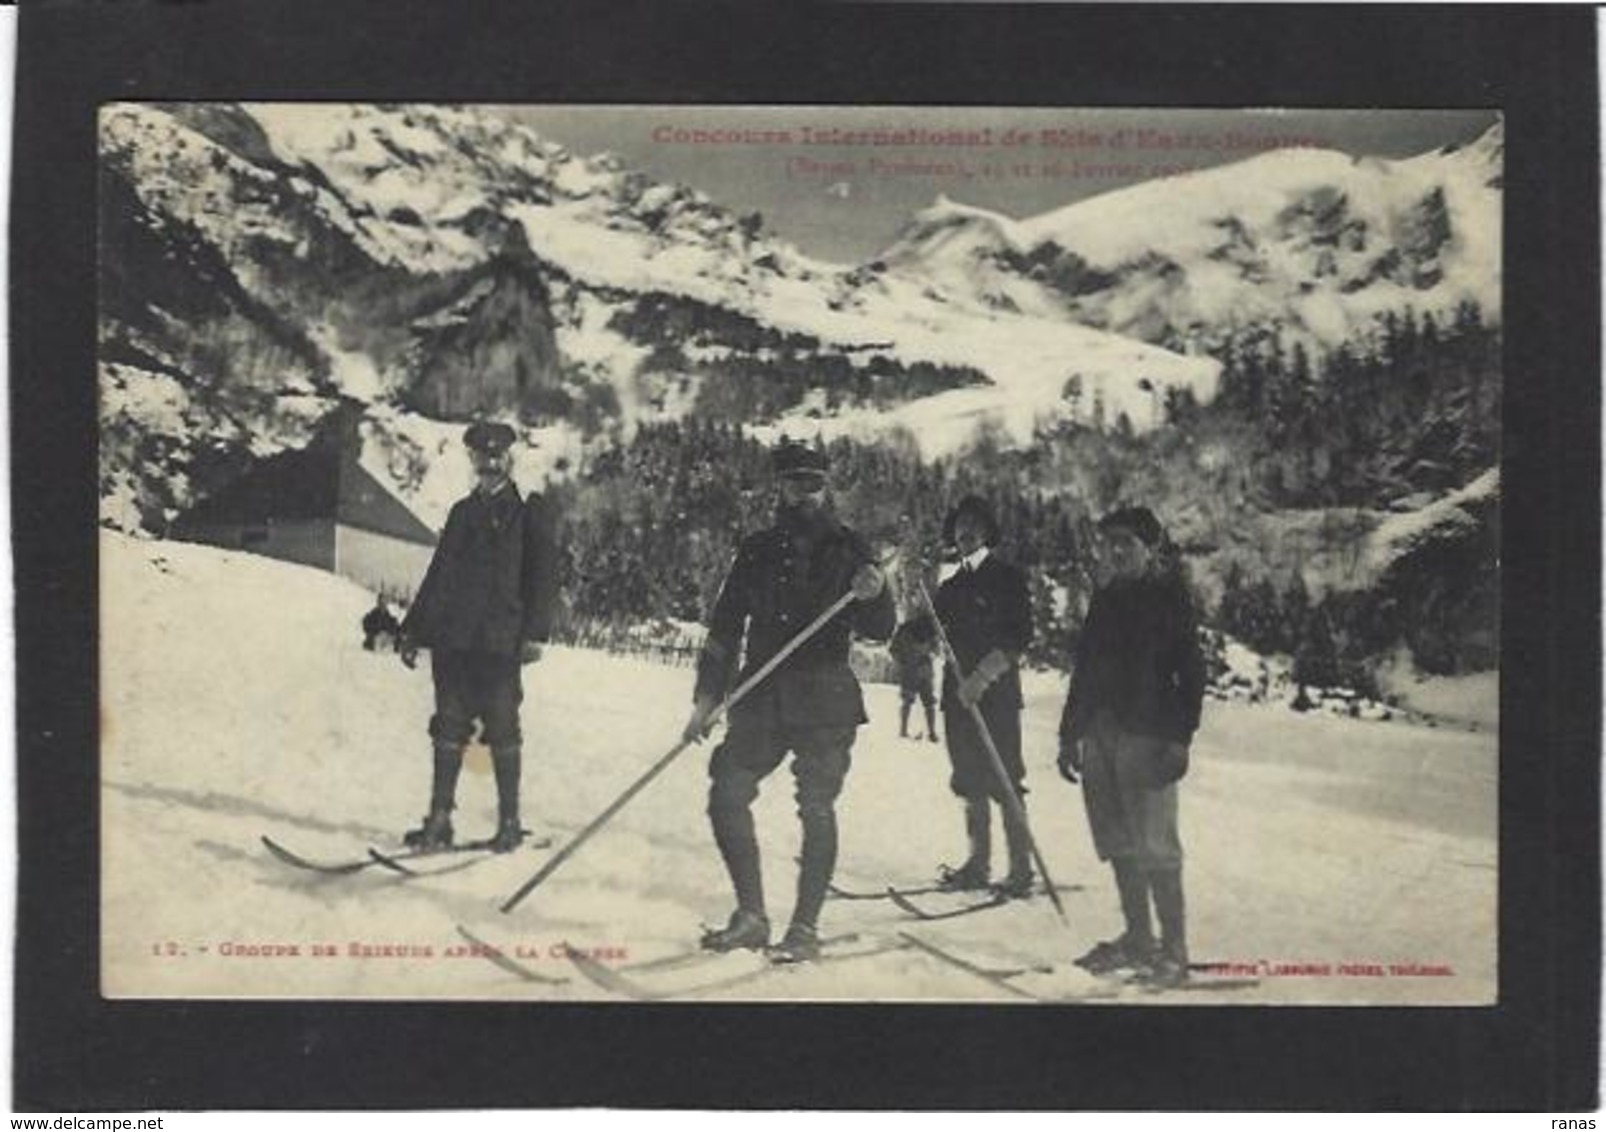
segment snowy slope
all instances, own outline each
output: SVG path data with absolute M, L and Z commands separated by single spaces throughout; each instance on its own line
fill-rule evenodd
M 1290 578 L 1297 574 L 1311 595 L 1318 599 L 1331 593 L 1352 593 L 1374 589 L 1398 566 L 1441 545 L 1478 542 L 1498 520 L 1501 470 L 1492 468 L 1456 490 L 1403 511 L 1348 507 L 1273 511 L 1254 515 L 1232 530 L 1223 550 L 1195 562 L 1195 579 L 1214 602 L 1219 599 L 1224 576 L 1233 565 L 1267 570 L 1276 577 Z
M 1337 344 L 1388 310 L 1448 311 L 1467 298 L 1499 318 L 1503 127 L 1498 124 L 1470 146 L 1393 161 L 1308 149 L 1281 150 L 1203 171 L 1148 181 L 1020 221 L 942 198 L 914 218 L 880 258 L 892 274 L 938 289 L 956 302 L 987 309 L 1003 305 L 1042 317 L 1065 317 L 1149 341 L 1211 340 L 1238 326 L 1275 325 L 1320 344 Z
M 562 355 L 614 388 L 626 419 L 642 412 L 635 383 L 646 350 L 610 329 L 608 318 L 645 295 L 679 295 L 753 320 L 776 333 L 817 339 L 821 352 L 975 368 L 995 384 L 991 390 L 942 395 L 885 411 L 850 411 L 836 429 L 910 425 L 933 456 L 963 444 L 979 424 L 993 422 L 1024 443 L 1036 421 L 1066 413 L 1061 391 L 1072 373 L 1104 390 L 1111 421 L 1123 410 L 1139 430 L 1151 424 L 1153 399 L 1136 382 L 1191 388 L 1201 402 L 1212 395 L 1218 366 L 1071 322 L 1062 315 L 957 306 L 927 285 L 815 261 L 693 189 L 652 181 L 608 156 L 575 155 L 515 125 L 464 108 L 250 103 L 231 111 L 227 130 L 198 110 L 118 103 L 102 115 L 102 143 L 152 215 L 191 226 L 216 249 L 254 299 L 295 325 L 305 321 L 282 287 L 287 276 L 314 294 L 296 301 L 317 310 L 329 302 L 316 296 L 327 244 L 338 245 L 342 272 L 402 272 L 419 281 L 472 269 L 504 246 L 513 225 L 549 277 Z M 364 356 L 318 320 L 300 329 L 318 349 L 338 391 L 369 404 L 391 397 L 401 384 L 393 367 L 404 359 Z
M 1476 531 L 1484 521 L 1480 515 L 1491 506 L 1498 506 L 1501 498 L 1501 473 L 1497 467 L 1484 473 L 1466 486 L 1416 510 L 1392 515 L 1382 520 L 1372 533 L 1365 548 L 1366 564 L 1375 577 L 1381 574 L 1402 557 L 1419 551 L 1435 539 L 1463 538 Z
M 119 276 L 117 244 L 109 252 L 109 304 L 135 357 L 117 357 L 125 384 L 169 401 L 166 376 L 227 402 L 240 378 L 241 343 L 252 348 L 244 368 L 265 395 L 340 395 L 380 409 L 445 379 L 415 347 L 449 313 L 424 309 L 446 295 L 466 309 L 491 286 L 457 295 L 450 286 L 511 246 L 521 248 L 551 296 L 514 295 L 477 313 L 449 312 L 487 339 L 485 357 L 504 356 L 514 343 L 550 335 L 554 357 L 536 358 L 540 387 L 611 388 L 623 420 L 685 413 L 696 402 L 697 364 L 735 349 L 716 329 L 676 330 L 689 365 L 644 396 L 649 344 L 620 331 L 615 317 L 658 295 L 695 303 L 775 336 L 801 336 L 820 359 L 864 367 L 875 357 L 975 370 L 989 381 L 879 407 L 835 403 L 822 387 L 770 426 L 826 435 L 908 429 L 928 457 L 955 452 L 986 427 L 1025 443 L 1036 425 L 1077 411 L 1064 394 L 1072 377 L 1112 423 L 1123 414 L 1137 431 L 1152 426 L 1169 387 L 1188 388 L 1201 403 L 1213 396 L 1219 366 L 1190 352 L 1236 328 L 1262 322 L 1331 343 L 1384 310 L 1433 309 L 1475 297 L 1492 317 L 1498 312 L 1501 128 L 1462 149 L 1388 162 L 1314 150 L 1279 151 L 1204 172 L 1142 184 L 1019 221 L 943 199 L 918 216 L 880 259 L 851 269 L 814 260 L 696 190 L 646 178 L 607 154 L 577 155 L 507 121 L 467 107 L 268 103 L 154 105 L 110 104 L 100 117 L 104 162 L 127 182 L 148 241 L 168 241 L 159 280 L 139 261 Z M 138 449 L 148 427 L 133 415 L 112 423 L 129 435 L 102 463 L 115 521 L 188 504 L 183 462 L 212 439 L 277 449 L 305 437 L 260 407 L 200 405 L 184 434 L 151 438 L 170 453 L 164 486 L 146 487 Z M 234 298 L 229 317 L 197 328 L 194 312 L 221 283 Z M 540 325 L 505 325 L 494 312 L 511 309 Z
M 458 923 L 550 975 L 569 974 L 553 951 L 565 942 L 648 960 L 681 950 L 729 910 L 725 879 L 703 818 L 706 748 L 689 752 L 511 915 L 495 909 L 544 859 L 531 849 L 414 882 L 371 871 L 339 879 L 300 873 L 269 858 L 257 841 L 265 833 L 310 856 L 347 857 L 416 823 L 427 794 L 429 673 L 361 650 L 357 621 L 369 599 L 360 589 L 316 571 L 215 550 L 107 535 L 102 536 L 102 813 L 104 990 L 108 995 L 508 999 L 601 997 L 584 981 L 549 987 L 520 982 L 459 948 Z M 1253 991 L 1156 1000 L 1127 992 L 1120 1002 L 1491 1002 L 1495 994 L 1496 758 L 1492 734 L 1297 716 L 1279 708 L 1209 704 L 1183 797 L 1194 958 L 1253 964 L 1328 964 L 1327 976 L 1271 974 Z M 557 648 L 526 674 L 526 821 L 563 838 L 581 827 L 675 741 L 689 698 L 692 672 Z M 1064 961 L 1118 928 L 1112 885 L 1090 850 L 1079 798 L 1052 773 L 1053 738 L 1063 683 L 1040 673 L 1027 679 L 1026 739 L 1034 829 L 1067 902 L 1069 930 L 1039 900 L 919 930 L 928 938 L 989 966 L 1055 966 L 1016 981 L 1042 994 L 1075 994 L 1098 988 Z M 895 738 L 895 690 L 874 685 L 841 812 L 840 882 L 860 888 L 921 880 L 962 852 L 962 826 L 938 746 Z M 904 949 L 712 988 L 707 998 L 1014 1001 L 990 984 Z M 784 919 L 798 838 L 786 773 L 778 773 L 757 805 L 773 916 Z M 861 944 L 892 944 L 910 924 L 882 902 L 828 902 L 825 933 L 858 932 Z M 458 830 L 469 837 L 491 829 L 495 797 L 484 752 L 473 751 L 459 792 Z M 1337 963 L 1443 964 L 1454 972 L 1442 977 L 1337 974 Z M 739 956 L 663 979 L 697 987 L 747 970 Z
M 929 288 L 898 279 L 858 283 L 842 272 L 773 245 L 756 258 L 730 239 L 668 240 L 661 234 L 600 225 L 594 201 L 523 206 L 511 210 L 537 253 L 590 287 L 680 294 L 749 316 L 784 333 L 806 334 L 839 351 L 877 351 L 903 361 L 974 367 L 986 375 L 993 385 L 938 394 L 888 410 L 846 410 L 817 428 L 823 435 L 910 427 L 928 457 L 948 454 L 969 441 L 980 424 L 996 424 L 1020 443 L 1029 440 L 1033 424 L 1065 415 L 1064 385 L 1074 373 L 1104 391 L 1110 419 L 1124 411 L 1139 431 L 1153 424 L 1153 395 L 1137 386 L 1145 377 L 1157 388 L 1189 388 L 1201 403 L 1212 399 L 1220 365 L 1068 322 L 1004 311 L 957 307 Z M 805 407 L 795 417 L 813 420 Z

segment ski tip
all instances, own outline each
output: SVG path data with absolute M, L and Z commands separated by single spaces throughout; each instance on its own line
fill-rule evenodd
M 299 856 L 265 834 L 260 836 L 260 843 L 272 853 L 282 859 L 291 859 L 300 860 Z
M 646 1002 L 660 1001 L 673 996 L 668 993 L 654 990 L 587 955 L 583 949 L 573 947 L 565 941 L 560 945 L 564 955 L 578 972 L 598 988 L 631 1000 Z
M 342 875 L 357 872 L 369 866 L 373 862 L 364 860 L 332 864 L 313 861 L 303 857 L 285 847 L 266 835 L 261 835 L 260 839 L 263 845 L 275 858 L 284 863 L 307 871 L 329 875 Z
M 481 938 L 461 924 L 457 924 L 456 929 L 459 935 L 475 949 L 477 954 L 505 972 L 527 983 L 549 986 L 560 986 L 569 984 L 569 979 L 540 974 Z
M 283 862 L 300 867 L 307 867 L 300 858 L 286 849 L 267 835 L 260 835 L 260 841 L 263 847 L 274 857 Z

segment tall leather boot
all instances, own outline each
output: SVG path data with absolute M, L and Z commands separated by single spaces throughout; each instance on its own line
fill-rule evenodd
M 454 837 L 450 815 L 455 805 L 455 794 L 463 757 L 463 746 L 438 742 L 433 747 L 431 799 L 428 813 L 419 827 L 404 834 L 404 845 L 423 850 L 445 849 L 452 845 Z
M 788 930 L 771 957 L 778 962 L 808 962 L 819 958 L 818 920 L 834 870 L 838 851 L 838 834 L 834 808 L 829 805 L 810 806 L 801 810 L 802 840 L 796 898 Z
M 491 748 L 498 803 L 498 826 L 490 846 L 496 853 L 506 853 L 518 847 L 524 835 L 520 816 L 521 749 L 517 744 Z
M 1180 866 L 1155 870 L 1148 874 L 1161 934 L 1159 955 L 1155 963 L 1151 981 L 1164 985 L 1174 986 L 1187 980 L 1189 959 L 1186 938 L 1185 907 Z
M 900 713 L 900 738 L 908 738 L 908 722 L 912 705 L 912 701 L 905 700 L 901 702 Z
M 769 941 L 769 924 L 765 908 L 760 855 L 749 806 L 723 805 L 711 799 L 709 814 L 715 839 L 731 880 L 738 905 L 725 928 L 706 932 L 701 943 L 705 949 L 717 951 L 765 948 Z
M 1000 895 L 1010 898 L 1022 898 L 1030 894 L 1034 877 L 1031 853 L 1031 840 L 1024 806 L 1022 802 L 1018 810 L 1007 806 L 1003 807 L 1003 820 L 1009 863 L 1009 871 L 1005 879 L 995 886 Z
M 987 797 L 965 799 L 965 820 L 969 852 L 966 862 L 957 869 L 942 868 L 937 885 L 946 890 L 963 891 L 987 888 L 990 878 L 991 838 L 991 802 Z
M 936 723 L 935 705 L 933 701 L 929 700 L 923 704 L 926 722 L 927 740 L 933 743 L 937 743 L 939 738 Z

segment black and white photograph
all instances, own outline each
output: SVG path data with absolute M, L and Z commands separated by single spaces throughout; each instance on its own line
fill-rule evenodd
M 455 103 L 107 101 L 96 118 L 99 687 L 99 981 L 106 998 L 535 1001 L 1482 1007 L 1499 1003 L 1501 557 L 1505 119 L 1499 109 Z
M 1069 1112 L 1120 1115 L 1541 1110 L 1557 1128 L 1600 1104 L 1600 145 L 1595 14 L 1557 7 L 846 2 L 835 4 L 166 0 L 25 5 L 18 13 L 8 292 L 11 570 L 16 663 L 12 1107 L 54 1118 L 86 1113 L 548 1114 Z

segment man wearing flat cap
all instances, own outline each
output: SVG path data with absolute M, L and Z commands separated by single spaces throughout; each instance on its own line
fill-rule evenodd
M 471 492 L 452 507 L 439 543 L 401 630 L 407 646 L 430 648 L 436 707 L 428 728 L 433 744 L 433 773 L 429 809 L 420 827 L 406 833 L 405 844 L 425 850 L 450 848 L 454 835 L 451 818 L 463 755 L 477 721 L 491 753 L 498 801 L 498 824 L 489 846 L 499 853 L 513 850 L 524 836 L 520 818 L 521 735 L 519 710 L 522 699 L 521 665 L 537 660 L 550 629 L 556 582 L 555 544 L 540 494 L 523 497 L 511 478 L 514 429 L 501 422 L 476 422 L 464 434 L 476 480 Z
M 774 525 L 743 540 L 710 615 L 707 637 L 698 662 L 694 710 L 683 731 L 688 740 L 704 737 L 710 717 L 723 698 L 850 590 L 856 599 L 820 629 L 729 711 L 727 735 L 711 756 L 708 810 L 714 837 L 731 879 L 737 905 L 725 928 L 706 933 L 702 944 L 711 950 L 765 949 L 770 939 L 759 852 L 751 810 L 761 782 L 791 754 L 802 837 L 796 897 L 789 928 L 771 955 L 778 962 L 811 961 L 819 956 L 818 920 L 838 855 L 835 804 L 847 774 L 857 727 L 866 721 L 862 693 L 848 662 L 852 634 L 884 642 L 894 629 L 895 613 L 891 595 L 865 541 L 835 518 L 826 496 L 827 462 L 825 452 L 785 440 L 771 454 L 779 495 Z
M 1163 527 L 1147 507 L 1123 507 L 1100 519 L 1100 587 L 1095 593 L 1077 645 L 1071 684 L 1060 727 L 1059 772 L 1073 784 L 1080 779 L 1095 850 L 1112 867 L 1126 928 L 1119 937 L 1099 943 L 1076 962 L 1096 974 L 1126 969 L 1159 986 L 1174 986 L 1188 979 L 1181 845 L 1178 827 L 1178 783 L 1188 769 L 1189 747 L 1200 720 L 1204 674 L 1194 612 L 1180 568 L 1172 563 Z M 1162 932 L 1156 947 L 1150 916 L 1150 897 Z
M 960 557 L 957 569 L 944 580 L 933 599 L 937 615 L 960 667 L 945 667 L 942 702 L 951 770 L 950 789 L 964 802 L 968 857 L 958 868 L 943 868 L 938 887 L 953 890 L 987 889 L 991 883 L 991 814 L 994 803 L 1000 806 L 1008 858 L 1008 874 L 995 888 L 1001 896 L 1024 897 L 1030 893 L 1033 879 L 1030 838 L 1021 807 L 1012 807 L 971 709 L 979 711 L 1016 801 L 1023 799 L 1025 771 L 1021 751 L 1022 697 L 1018 665 L 1033 633 L 1032 617 L 1025 575 L 993 551 L 1000 534 L 988 502 L 975 495 L 963 497 L 945 520 L 944 542 L 955 547 Z

